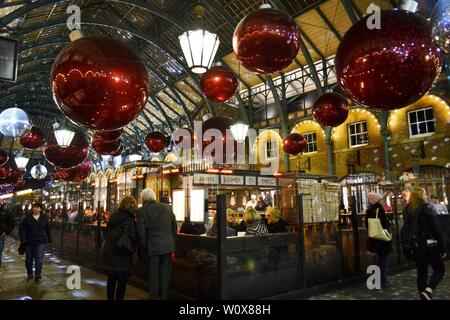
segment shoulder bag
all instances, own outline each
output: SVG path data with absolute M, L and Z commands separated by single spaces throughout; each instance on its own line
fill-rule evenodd
M 382 241 L 391 241 L 392 239 L 392 235 L 388 230 L 384 229 L 383 228 L 380 219 L 378 218 L 378 214 L 379 208 L 377 208 L 376 213 L 376 217 L 374 218 L 369 218 L 368 221 L 368 235 L 370 238 Z

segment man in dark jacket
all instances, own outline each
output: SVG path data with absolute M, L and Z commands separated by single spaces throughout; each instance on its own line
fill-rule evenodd
M 25 245 L 26 260 L 25 263 L 29 280 L 33 278 L 33 262 L 35 262 L 35 280 L 37 281 L 42 278 L 42 270 L 45 247 L 46 243 L 52 243 L 52 236 L 50 231 L 48 215 L 42 211 L 42 205 L 38 203 L 34 203 L 31 214 L 26 215 L 20 223 L 19 232 L 21 244 Z
M 1 268 L 2 260 L 2 255 L 5 243 L 6 234 L 7 235 L 9 235 L 12 231 L 14 227 L 14 220 L 11 213 L 7 210 L 4 204 L 3 203 L 0 207 L 0 266 Z
M 137 212 L 137 224 L 140 246 L 147 252 L 149 259 L 149 289 L 150 299 L 161 300 L 167 300 L 169 286 L 171 267 L 171 255 L 175 250 L 175 240 L 177 231 L 176 218 L 169 205 L 157 202 L 154 191 L 150 189 L 144 189 L 141 194 L 143 205 Z

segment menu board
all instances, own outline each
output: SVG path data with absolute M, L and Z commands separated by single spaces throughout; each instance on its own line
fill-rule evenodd
M 205 219 L 205 190 L 203 189 L 192 189 L 191 191 L 190 202 L 190 220 L 193 222 L 199 222 L 203 223 Z
M 244 185 L 244 176 L 230 175 L 222 175 L 221 178 L 221 184 L 226 185 Z
M 177 222 L 178 221 L 184 221 L 185 215 L 185 191 L 183 190 L 176 190 L 174 191 L 173 192 L 173 211 L 176 217 Z
M 268 177 L 258 177 L 258 186 L 267 186 L 276 187 L 276 178 Z
M 340 188 L 340 184 L 326 182 L 322 183 L 312 180 L 300 180 L 300 193 L 303 194 L 303 214 L 305 223 L 312 223 L 335 222 L 339 221 L 339 202 L 338 200 Z
M 219 184 L 219 175 L 207 174 L 196 173 L 195 175 L 194 173 L 193 182 L 195 184 Z
M 249 186 L 256 186 L 256 177 L 254 176 L 246 176 L 245 179 L 245 184 Z

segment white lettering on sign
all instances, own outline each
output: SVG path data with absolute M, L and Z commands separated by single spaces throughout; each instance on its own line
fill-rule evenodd
M 244 178 L 243 176 L 229 175 L 224 175 L 222 176 L 221 177 L 221 183 L 227 185 L 243 185 L 244 183 Z
M 218 175 L 206 174 L 194 174 L 194 179 L 193 183 L 196 184 L 219 184 L 219 177 Z
M 260 177 L 258 177 L 258 185 L 261 186 L 276 186 L 276 178 Z
M 252 176 L 246 176 L 245 179 L 245 183 L 246 185 L 255 186 L 256 184 L 256 177 Z

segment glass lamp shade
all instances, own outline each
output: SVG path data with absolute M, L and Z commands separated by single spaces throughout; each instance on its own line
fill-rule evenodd
M 30 158 L 24 157 L 15 157 L 15 161 L 18 169 L 25 169 L 28 163 L 29 159 Z
M 247 124 L 241 123 L 236 123 L 232 125 L 231 124 L 230 129 L 234 138 L 237 142 L 244 142 L 247 135 L 249 126 Z
M 41 180 L 45 178 L 46 177 L 48 172 L 46 167 L 42 165 L 37 165 L 33 166 L 30 172 L 30 173 L 33 178 L 37 180 Z
M 131 162 L 138 161 L 142 160 L 142 155 L 136 153 L 134 154 L 129 155 L 129 161 Z
M 26 113 L 22 109 L 16 108 L 9 108 L 0 113 L 0 132 L 4 135 L 10 137 L 16 138 L 20 136 L 32 128 L 28 117 Z
M 66 147 L 70 146 L 75 134 L 74 132 L 66 129 L 59 129 L 54 131 L 55 136 L 57 141 L 58 146 L 62 147 Z
M 179 41 L 187 64 L 193 73 L 201 74 L 207 72 L 213 61 L 220 43 L 218 35 L 202 29 L 197 29 L 195 30 L 190 30 L 186 31 L 181 35 L 179 37 Z

